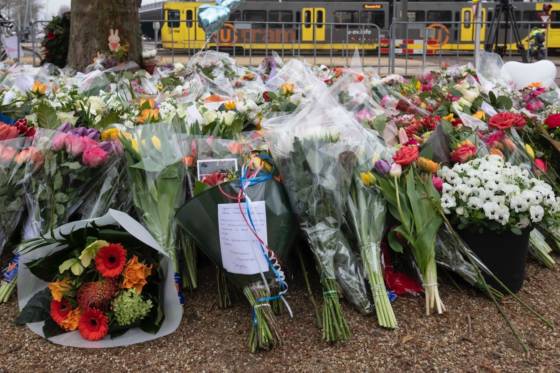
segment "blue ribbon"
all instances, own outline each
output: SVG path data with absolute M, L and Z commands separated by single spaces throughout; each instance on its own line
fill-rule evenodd
M 185 299 L 183 291 L 181 289 L 182 283 L 181 279 L 181 275 L 178 273 L 174 273 L 174 278 L 177 290 L 179 300 L 181 305 L 184 305 L 185 303 Z
M 248 220 L 254 232 L 256 232 L 256 229 L 250 208 L 250 200 L 246 197 L 245 188 L 266 182 L 272 179 L 272 173 L 260 171 L 258 175 L 249 178 L 247 177 L 248 169 L 245 165 L 242 167 L 240 179 L 240 187 L 242 192 L 245 197 L 245 209 Z M 256 299 L 256 303 L 264 303 L 280 299 L 287 289 L 288 287 L 281 273 L 276 269 L 269 256 L 266 249 L 260 241 L 258 241 L 260 247 L 263 255 L 265 258 L 269 267 L 273 273 L 280 288 L 280 294 Z M 253 322 L 256 326 L 257 322 L 255 309 L 253 309 Z M 259 157 L 264 160 L 271 159 L 269 155 L 263 155 Z
M 14 125 L 16 121 L 10 117 L 1 113 L 0 114 L 0 121 L 5 123 L 9 125 Z

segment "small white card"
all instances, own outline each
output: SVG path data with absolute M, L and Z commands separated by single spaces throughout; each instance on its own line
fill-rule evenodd
M 218 213 L 220 244 L 223 267 L 228 273 L 247 275 L 251 275 L 268 272 L 269 268 L 262 249 L 257 239 L 250 229 L 241 213 L 238 203 L 218 204 Z M 266 206 L 264 201 L 250 202 L 251 217 L 254 224 L 256 233 L 265 244 L 268 244 L 267 237 Z M 240 206 L 244 209 L 244 213 L 248 220 L 245 203 Z
M 497 114 L 497 112 L 491 105 L 484 101 L 483 101 L 481 106 L 480 108 L 489 116 L 493 116 Z

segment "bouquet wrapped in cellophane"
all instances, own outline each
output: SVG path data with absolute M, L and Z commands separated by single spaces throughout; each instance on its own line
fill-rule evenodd
M 352 249 L 342 229 L 345 221 L 347 199 L 350 192 L 351 180 L 357 166 L 370 162 L 374 155 L 385 153 L 385 147 L 380 139 L 357 123 L 326 91 L 323 98 L 303 107 L 292 116 L 277 118 L 264 123 L 265 136 L 271 145 L 271 151 L 275 162 L 281 174 L 295 213 L 298 217 L 300 225 L 314 254 L 322 282 L 324 305 L 322 315 L 323 338 L 330 342 L 347 339 L 350 333 L 339 302 L 338 290 L 341 289 L 345 297 L 361 312 L 368 313 L 372 311 L 372 305 L 367 294 L 362 267 L 358 256 Z
M 176 211 L 184 202 L 185 198 L 186 168 L 183 163 L 185 152 L 184 136 L 176 133 L 172 126 L 159 124 L 155 125 L 145 125 L 121 134 L 121 141 L 123 145 L 127 162 L 130 188 L 135 209 L 141 221 L 167 254 L 174 265 L 178 285 L 180 281 L 177 253 L 177 241 L 175 217 Z
M 96 219 L 79 221 L 66 224 L 37 239 L 27 242 L 25 249 L 20 252 L 20 266 L 18 280 L 19 305 L 21 312 L 16 321 L 18 325 L 27 325 L 35 333 L 61 345 L 86 348 L 101 348 L 125 346 L 155 339 L 173 332 L 179 325 L 182 314 L 182 307 L 176 295 L 173 264 L 169 257 L 144 227 L 125 213 L 115 210 L 110 210 L 105 216 Z

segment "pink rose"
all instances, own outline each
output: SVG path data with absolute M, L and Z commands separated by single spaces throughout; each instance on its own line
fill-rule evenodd
M 108 157 L 108 153 L 99 146 L 88 146 L 84 151 L 82 157 L 82 163 L 87 167 L 93 168 L 98 167 L 102 165 L 107 161 Z
M 84 136 L 67 135 L 65 142 L 66 151 L 72 155 L 76 157 L 80 156 L 86 149 L 92 146 L 96 146 L 97 144 L 95 141 L 88 137 Z
M 53 138 L 51 142 L 51 149 L 56 152 L 60 151 L 65 148 L 65 141 L 68 136 L 66 133 L 57 133 Z

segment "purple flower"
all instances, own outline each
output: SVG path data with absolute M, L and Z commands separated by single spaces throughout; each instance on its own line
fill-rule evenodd
M 391 165 L 385 160 L 378 160 L 375 164 L 375 170 L 382 175 L 386 175 L 390 171 L 391 167 Z
M 123 150 L 122 145 L 119 141 L 104 141 L 100 143 L 99 142 L 99 147 L 106 151 L 106 152 L 119 155 L 123 154 Z
M 57 128 L 57 131 L 66 133 L 73 129 L 72 125 L 69 123 L 65 123 L 63 124 Z
M 100 138 L 100 134 L 98 130 L 97 129 L 82 127 L 78 127 L 71 130 L 70 129 L 70 134 L 71 134 L 82 137 L 87 137 L 93 140 L 97 140 Z

